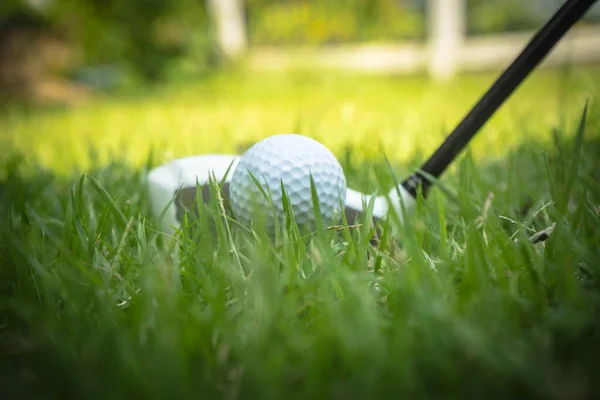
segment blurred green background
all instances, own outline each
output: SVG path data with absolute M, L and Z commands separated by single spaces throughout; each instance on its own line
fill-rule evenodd
M 0 4 L 0 96 L 3 106 L 0 115 L 0 144 L 57 171 L 89 167 L 91 147 L 106 161 L 116 154 L 139 165 L 153 148 L 161 161 L 183 155 L 220 152 L 237 153 L 259 138 L 289 130 L 318 138 L 339 155 L 348 147 L 359 148 L 359 158 L 383 157 L 382 148 L 404 162 L 431 151 L 483 93 L 504 66 L 488 72 L 460 73 L 451 82 L 437 82 L 419 71 L 409 74 L 374 74 L 334 70 L 288 71 L 254 71 L 244 68 L 244 60 L 231 60 L 219 48 L 210 0 L 89 0 L 3 0 Z M 343 44 L 412 43 L 425 47 L 427 2 L 423 0 L 247 0 L 242 3 L 248 49 L 312 47 L 331 49 Z M 489 134 L 473 143 L 473 149 L 490 158 L 533 132 L 547 140 L 547 129 L 577 115 L 586 99 L 593 98 L 600 86 L 597 66 L 568 65 L 557 69 L 536 72 L 506 106 L 510 111 L 496 116 L 488 126 Z M 529 31 L 539 28 L 562 1 L 468 0 L 465 5 L 467 35 L 484 35 L 505 32 Z M 597 6 L 582 20 L 581 25 L 595 25 L 600 18 Z
M 221 66 L 207 0 L 139 0 L 131 1 L 109 0 L 3 0 L 0 4 L 0 53 L 4 55 L 3 63 L 8 63 L 15 46 L 28 46 L 29 52 L 12 57 L 12 63 L 24 64 L 37 54 L 36 62 L 44 64 L 55 73 L 103 86 L 119 85 L 136 87 L 142 83 L 201 76 Z M 322 45 L 339 43 L 424 41 L 426 34 L 426 0 L 246 0 L 243 4 L 249 46 L 276 45 Z M 526 2 L 515 0 L 466 0 L 467 34 L 482 34 L 537 29 L 560 4 L 560 0 L 541 0 Z M 599 8 L 595 7 L 584 19 L 584 23 L 596 23 L 600 18 Z

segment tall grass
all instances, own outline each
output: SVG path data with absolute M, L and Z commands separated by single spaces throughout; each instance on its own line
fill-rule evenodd
M 189 214 L 177 235 L 170 237 L 159 231 L 159 221 L 150 215 L 144 177 L 156 160 L 133 168 L 125 156 L 70 177 L 24 166 L 17 158 L 4 164 L 7 177 L 1 185 L 1 253 L 0 389 L 10 398 L 345 398 L 523 398 L 582 399 L 600 396 L 597 382 L 600 336 L 598 265 L 600 257 L 600 174 L 597 168 L 600 151 L 597 129 L 600 115 L 594 106 L 583 116 L 581 102 L 578 115 L 555 132 L 540 122 L 537 135 L 551 137 L 551 144 L 531 141 L 509 151 L 504 158 L 486 161 L 467 152 L 416 209 L 406 225 L 392 216 L 373 227 L 366 212 L 356 226 L 322 227 L 309 236 L 302 235 L 291 218 L 275 237 L 243 227 L 227 217 L 214 184 L 209 203 L 198 202 L 197 218 Z M 357 189 L 387 192 L 393 179 L 387 166 L 378 160 L 366 166 L 351 153 L 341 159 L 349 180 Z M 533 245 L 528 237 L 550 226 L 555 228 L 547 241 Z M 395 175 L 408 168 L 405 164 L 392 164 Z

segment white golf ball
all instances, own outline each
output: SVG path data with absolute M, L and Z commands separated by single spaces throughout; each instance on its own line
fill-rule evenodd
M 333 153 L 322 144 L 311 138 L 296 134 L 280 134 L 263 139 L 251 147 L 241 158 L 233 174 L 230 186 L 230 203 L 235 216 L 241 222 L 248 226 L 257 212 L 261 212 L 268 229 L 274 228 L 274 216 L 281 222 L 284 217 L 281 183 L 282 182 L 288 197 L 298 225 L 313 224 L 315 219 L 310 180 L 311 173 L 315 185 L 322 217 L 328 223 L 341 216 L 341 205 L 345 205 L 346 189 L 346 179 L 342 168 Z M 270 194 L 275 211 L 275 216 L 267 200 L 261 193 L 250 173 L 258 181 L 265 192 Z

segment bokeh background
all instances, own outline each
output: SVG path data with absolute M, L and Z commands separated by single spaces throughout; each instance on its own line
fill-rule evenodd
M 3 0 L 0 4 L 0 97 L 3 105 L 0 120 L 0 144 L 18 153 L 58 172 L 76 170 L 119 157 L 135 165 L 147 162 L 150 153 L 159 162 L 184 155 L 210 153 L 239 153 L 260 138 L 277 133 L 293 131 L 318 138 L 339 155 L 351 147 L 362 160 L 386 156 L 402 161 L 418 159 L 435 147 L 523 47 L 535 29 L 539 28 L 561 4 L 562 0 L 326 0 L 130 0 Z M 600 46 L 600 6 L 595 6 L 552 54 L 544 69 L 534 74 L 486 127 L 487 133 L 473 143 L 474 152 L 490 158 L 525 140 L 549 140 L 548 129 L 575 120 L 586 100 L 593 99 L 600 86 Z

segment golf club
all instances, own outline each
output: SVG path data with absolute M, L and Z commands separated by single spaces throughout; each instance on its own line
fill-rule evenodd
M 597 0 L 567 0 L 532 38 L 522 51 L 460 122 L 443 143 L 423 165 L 420 169 L 384 195 L 375 197 L 374 202 L 373 219 L 384 218 L 392 207 L 400 217 L 403 203 L 408 213 L 415 204 L 418 193 L 427 196 L 429 189 L 481 128 L 532 71 L 547 55 L 561 39 Z M 163 215 L 162 226 L 165 231 L 173 233 L 181 222 L 181 217 L 185 211 L 193 209 L 196 193 L 196 185 L 200 185 L 205 202 L 210 198 L 209 180 L 211 176 L 223 182 L 223 196 L 228 200 L 231 177 L 241 156 L 231 154 L 213 154 L 188 157 L 177 159 L 153 169 L 148 176 L 150 198 L 153 212 L 155 216 Z M 346 197 L 345 210 L 348 221 L 354 221 L 373 197 L 348 188 Z
M 567 0 L 550 19 L 533 37 L 517 57 L 493 84 L 461 121 L 437 150 L 422 166 L 421 171 L 407 178 L 401 185 L 412 195 L 416 196 L 417 186 L 422 186 L 422 192 L 425 196 L 433 182 L 425 175 L 435 178 L 439 177 L 479 130 L 532 71 L 547 55 L 568 31 L 578 22 L 597 0 Z

